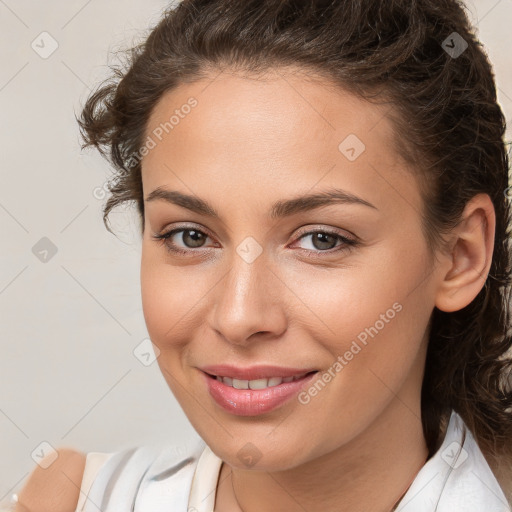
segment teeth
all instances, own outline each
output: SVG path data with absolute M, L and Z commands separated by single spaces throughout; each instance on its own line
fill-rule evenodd
M 216 376 L 216 380 L 223 383 L 236 389 L 250 389 L 255 390 L 264 389 L 268 387 L 273 387 L 278 385 L 284 382 L 285 383 L 300 379 L 307 374 L 303 374 L 293 377 L 294 376 L 284 378 L 280 377 L 274 377 L 267 379 L 244 380 L 227 377 Z
M 249 381 L 247 380 L 241 380 L 233 378 L 232 381 L 232 386 L 236 389 L 249 389 Z
M 282 382 L 280 378 L 275 378 L 271 380 L 276 383 L 271 383 L 270 380 L 265 379 L 259 379 L 247 381 L 248 383 L 248 388 L 255 390 L 256 389 L 263 389 L 267 387 L 274 386 L 279 384 Z

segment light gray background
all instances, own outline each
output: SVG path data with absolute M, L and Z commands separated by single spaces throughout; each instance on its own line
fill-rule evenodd
M 135 214 L 121 209 L 110 215 L 118 238 L 106 231 L 101 220 L 101 189 L 110 173 L 108 164 L 92 150 L 80 152 L 77 125 L 74 118 L 90 91 L 108 73 L 109 52 L 125 47 L 147 34 L 169 2 L 162 0 L 47 0 L 43 2 L 24 0 L 0 0 L 0 72 L 1 144 L 0 224 L 1 232 L 0 299 L 0 390 L 0 500 L 21 487 L 36 463 L 37 455 L 48 451 L 47 443 L 54 447 L 73 447 L 83 451 L 112 451 L 143 444 L 193 441 L 198 437 L 169 390 L 156 362 L 146 367 L 132 352 L 147 336 L 141 305 L 139 277 L 140 249 Z M 479 35 L 495 67 L 499 89 L 499 99 L 508 120 L 512 124 L 512 0 L 478 0 L 466 2 Z M 33 247 L 45 236 L 58 248 L 56 254 L 43 263 L 33 252 Z M 48 36 L 39 36 L 45 30 L 58 42 L 58 48 L 47 58 L 42 58 L 30 45 L 39 44 L 40 52 L 50 49 Z

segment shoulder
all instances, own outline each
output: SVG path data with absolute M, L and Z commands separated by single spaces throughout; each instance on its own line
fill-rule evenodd
M 101 504 L 101 510 L 131 510 L 134 504 L 151 506 L 153 512 L 159 512 L 158 503 L 163 503 L 162 496 L 172 496 L 177 510 L 186 510 L 191 486 L 199 459 L 206 445 L 201 439 L 184 444 L 146 445 L 127 448 L 107 453 L 99 452 L 84 453 L 68 448 L 57 449 L 57 458 L 52 461 L 50 456 L 46 457 L 33 471 L 18 496 L 18 501 L 27 512 L 74 512 L 78 509 L 89 512 L 91 503 Z
M 169 444 L 161 445 L 146 445 L 128 448 L 108 454 L 100 454 L 107 455 L 94 473 L 84 476 L 84 482 L 87 486 L 87 494 L 90 502 L 98 504 L 100 510 L 132 510 L 137 505 L 141 510 L 146 508 L 153 512 L 168 511 L 168 501 L 162 498 L 172 496 L 175 511 L 187 510 L 187 503 L 197 463 L 205 446 L 204 440 L 197 441 L 180 445 Z M 84 511 L 89 512 L 88 504 L 84 504 Z
M 45 456 L 30 474 L 24 486 L 18 494 L 18 503 L 31 512 L 74 512 L 77 505 L 80 493 L 80 488 L 86 462 L 86 454 L 71 448 L 61 447 L 54 453 Z

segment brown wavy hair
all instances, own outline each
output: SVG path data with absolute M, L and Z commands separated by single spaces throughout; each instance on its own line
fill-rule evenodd
M 89 96 L 78 120 L 85 147 L 94 145 L 116 170 L 109 184 L 110 195 L 103 209 L 103 221 L 110 232 L 107 217 L 112 209 L 128 200 L 136 203 L 144 233 L 144 210 L 140 162 L 132 160 L 142 145 L 149 114 L 163 94 L 181 84 L 212 76 L 212 71 L 227 68 L 255 73 L 292 65 L 330 81 L 368 101 L 383 102 L 391 107 L 387 115 L 394 125 L 396 149 L 417 175 L 423 198 L 422 224 L 431 252 L 445 247 L 444 235 L 457 225 L 467 202 L 479 192 L 490 195 L 496 214 L 495 241 L 490 271 L 477 297 L 460 311 L 447 313 L 434 308 L 421 399 L 423 429 L 430 457 L 439 449 L 452 408 L 463 418 L 485 454 L 512 466 L 512 383 L 511 282 L 512 249 L 510 243 L 511 216 L 508 156 L 505 139 L 506 121 L 498 103 L 493 69 L 470 23 L 464 3 L 454 0 L 187 0 L 167 8 L 144 41 L 129 48 L 127 63 L 111 67 L 113 74 Z M 464 51 L 458 56 L 448 50 L 456 47 Z

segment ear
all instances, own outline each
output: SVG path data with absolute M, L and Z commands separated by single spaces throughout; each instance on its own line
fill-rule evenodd
M 448 270 L 437 291 L 435 304 L 438 309 L 447 312 L 457 311 L 470 304 L 484 286 L 491 266 L 494 245 L 496 217 L 494 207 L 488 194 L 481 193 L 473 197 L 468 203 L 463 213 L 461 221 L 453 230 L 453 240 L 451 254 L 447 255 L 446 266 Z

